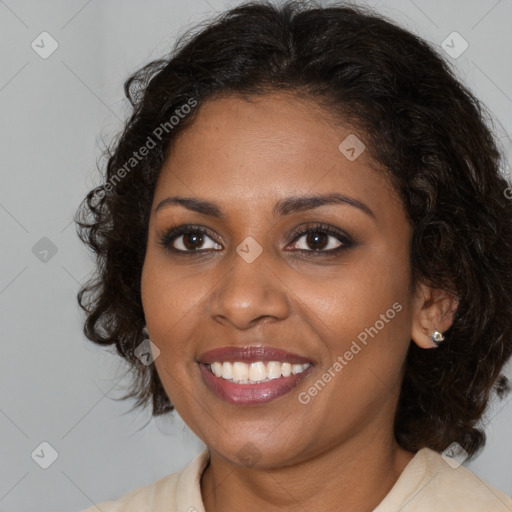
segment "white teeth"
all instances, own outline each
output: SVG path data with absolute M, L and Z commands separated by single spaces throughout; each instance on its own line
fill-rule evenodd
M 283 363 L 282 366 L 281 370 L 282 376 L 286 377 L 290 375 L 291 375 L 291 364 L 289 363 Z
M 281 377 L 281 363 L 274 361 L 272 361 L 267 363 L 267 375 L 269 379 L 273 379 Z
M 291 367 L 291 372 L 292 374 L 296 374 L 302 372 L 302 365 L 300 364 L 292 364 Z
M 285 362 L 271 361 L 266 363 L 261 361 L 257 361 L 248 364 L 243 362 L 214 362 L 210 364 L 210 369 L 214 375 L 229 381 L 241 384 L 247 384 L 259 382 L 267 382 L 273 379 L 297 374 L 302 372 L 310 366 L 310 363 L 302 364 L 292 364 Z
M 249 367 L 249 380 L 256 382 L 261 381 L 267 378 L 267 374 L 265 366 L 263 362 L 252 362 Z
M 221 377 L 222 373 L 222 367 L 221 363 L 217 362 L 215 362 L 211 364 L 211 370 L 217 377 Z
M 233 376 L 233 367 L 231 362 L 224 362 L 222 365 L 222 378 L 227 379 L 231 379 Z
M 248 380 L 249 372 L 249 367 L 247 364 L 240 362 L 234 362 L 233 365 L 233 380 L 238 381 L 244 381 Z

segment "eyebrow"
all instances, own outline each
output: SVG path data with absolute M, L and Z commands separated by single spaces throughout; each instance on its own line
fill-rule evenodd
M 376 218 L 375 214 L 367 205 L 356 199 L 339 193 L 332 193 L 334 194 L 289 197 L 278 201 L 274 207 L 273 212 L 273 216 L 284 216 L 320 207 L 325 205 L 336 204 L 346 204 L 359 209 L 371 217 Z M 219 207 L 211 201 L 190 197 L 171 196 L 161 201 L 156 207 L 154 211 L 156 213 L 163 208 L 172 205 L 179 205 L 191 211 L 221 219 L 225 219 L 225 216 Z

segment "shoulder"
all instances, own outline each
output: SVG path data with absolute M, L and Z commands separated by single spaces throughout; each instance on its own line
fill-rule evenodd
M 502 511 L 512 511 L 512 498 L 482 479 L 465 467 L 449 459 L 445 459 L 441 454 L 429 449 L 425 449 L 425 453 L 428 463 L 434 487 L 440 487 L 439 503 L 453 503 L 452 507 L 459 503 L 464 506 L 466 511 L 483 511 L 487 512 Z M 437 494 L 434 489 L 433 495 Z
M 136 489 L 114 500 L 104 501 L 80 512 L 116 512 L 139 512 L 147 510 L 154 512 L 167 512 L 171 510 L 181 510 L 184 504 L 188 503 L 185 510 L 198 504 L 197 500 L 201 500 L 200 487 L 201 474 L 209 459 L 209 453 L 207 449 L 194 457 L 190 463 L 182 470 L 168 475 L 148 485 Z
M 416 453 L 402 473 L 392 489 L 374 512 L 389 512 L 399 505 L 398 509 L 404 512 L 428 512 L 432 511 L 455 512 L 508 512 L 512 511 L 512 499 L 503 492 L 488 483 L 463 466 L 450 459 L 446 459 L 440 454 L 428 448 L 424 448 Z

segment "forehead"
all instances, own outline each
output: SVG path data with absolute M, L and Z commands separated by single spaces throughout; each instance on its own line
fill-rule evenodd
M 155 194 L 155 203 L 170 194 L 212 198 L 227 207 L 242 204 L 254 206 L 291 195 L 338 192 L 356 197 L 387 201 L 394 194 L 382 170 L 365 149 L 365 135 L 353 128 L 335 121 L 331 115 L 314 102 L 288 93 L 280 92 L 246 98 L 234 95 L 203 102 L 194 121 L 175 141 L 161 171 Z

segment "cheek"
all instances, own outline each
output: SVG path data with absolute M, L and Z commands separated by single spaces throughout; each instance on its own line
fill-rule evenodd
M 172 266 L 159 256 L 155 257 L 148 253 L 142 272 L 141 285 L 141 297 L 146 321 L 152 337 L 162 352 L 181 352 L 188 346 L 193 347 L 190 343 L 185 343 L 194 331 L 194 325 L 200 315 L 200 311 L 204 310 L 208 289 L 207 280 L 191 276 L 187 277 L 180 273 L 180 266 Z
M 353 361 L 358 361 L 363 364 L 381 368 L 385 366 L 394 367 L 399 366 L 409 342 L 411 322 L 408 306 L 406 289 L 397 289 L 393 283 L 380 282 L 380 288 L 376 283 L 360 282 L 356 285 L 348 280 L 342 283 L 331 282 L 316 293 L 304 293 L 295 287 L 297 297 L 302 297 L 302 310 L 300 314 L 308 324 L 314 326 L 314 330 L 321 339 L 330 356 L 332 362 L 341 356 L 354 367 Z
M 306 391 L 309 397 L 315 397 L 312 404 L 339 419 L 351 417 L 355 420 L 367 414 L 375 413 L 397 392 L 401 384 L 401 371 L 410 342 L 410 323 L 407 294 L 396 289 L 391 282 L 381 281 L 378 288 L 371 282 L 356 286 L 348 282 L 343 283 L 332 283 L 323 288 L 323 293 L 314 295 L 304 295 L 305 307 L 302 316 L 307 316 L 307 321 L 320 338 L 325 355 L 315 380 L 329 382 L 323 392 L 323 385 L 312 384 Z
M 144 264 L 141 279 L 141 296 L 146 321 L 151 336 L 151 340 L 158 348 L 160 352 L 154 363 L 164 389 L 171 402 L 179 411 L 187 410 L 187 401 L 190 394 L 190 387 L 189 382 L 192 377 L 192 372 L 196 371 L 193 352 L 194 348 L 193 338 L 197 323 L 198 311 L 201 307 L 201 298 L 205 293 L 200 284 L 192 279 L 184 279 L 179 274 L 179 268 L 172 267 L 159 256 L 153 256 L 149 251 Z
M 409 301 L 409 291 L 408 266 L 402 263 L 399 258 L 387 258 L 376 255 L 371 258 L 360 258 L 358 262 L 339 266 L 334 270 L 313 275 L 305 273 L 299 273 L 283 278 L 287 289 L 291 290 L 290 299 L 296 298 L 295 303 L 304 315 L 316 324 L 323 326 L 327 337 L 332 337 L 336 334 L 345 339 L 349 336 L 355 336 L 366 328 L 372 326 L 378 321 L 381 328 L 384 321 L 386 326 L 394 323 L 398 325 L 405 315 L 404 311 Z M 381 315 L 386 316 L 381 321 Z
M 288 279 L 287 284 L 297 299 L 296 303 L 300 311 L 299 315 L 311 326 L 322 342 L 324 350 L 328 355 L 322 371 L 327 371 L 337 360 L 341 365 L 335 375 L 342 374 L 348 379 L 336 379 L 337 383 L 344 380 L 342 386 L 355 390 L 365 386 L 365 382 L 379 380 L 392 386 L 403 362 L 410 342 L 411 320 L 409 289 L 409 268 L 406 255 L 388 251 L 374 253 L 366 258 L 358 258 L 358 262 L 341 266 L 331 275 L 321 279 L 302 276 L 294 280 Z

